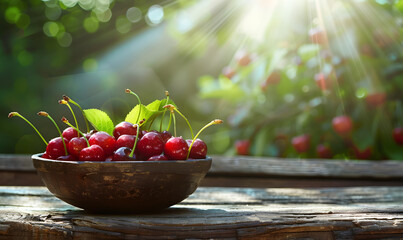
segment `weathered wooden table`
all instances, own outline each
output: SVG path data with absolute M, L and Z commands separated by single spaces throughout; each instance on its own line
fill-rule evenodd
M 216 239 L 220 238 L 233 239 L 403 239 L 403 187 L 375 187 L 321 188 L 263 188 L 259 189 L 247 188 L 218 188 L 202 187 L 182 203 L 157 213 L 130 215 L 94 215 L 69 205 L 57 199 L 43 187 L 4 187 L 0 188 L 0 239 L 116 239 L 120 238 L 133 239 Z

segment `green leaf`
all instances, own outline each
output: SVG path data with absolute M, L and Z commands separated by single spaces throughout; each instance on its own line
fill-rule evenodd
M 372 120 L 373 121 L 365 121 L 363 125 L 357 130 L 353 132 L 352 137 L 353 141 L 358 148 L 358 149 L 362 151 L 368 148 L 369 147 L 373 147 L 375 143 L 377 135 L 377 132 L 380 120 L 381 114 L 381 112 L 377 112 L 375 116 Z
M 266 130 L 268 129 L 264 129 L 260 131 L 259 131 L 254 140 L 255 148 L 255 155 L 258 156 L 263 156 L 265 148 L 266 148 L 268 131 Z
M 139 122 L 140 121 L 144 119 L 145 119 L 145 123 L 161 114 L 165 109 L 163 107 L 168 104 L 172 104 L 172 105 L 176 106 L 174 102 L 170 99 L 167 104 L 166 99 L 161 99 L 163 100 L 156 100 L 153 102 L 147 105 L 148 106 L 141 105 L 141 109 L 140 116 L 138 119 L 139 109 L 140 111 L 140 105 L 136 105 L 127 115 L 125 119 L 125 121 L 135 124 L 137 123 L 136 120 L 139 119 Z
M 164 106 L 170 104 L 175 105 L 173 106 L 177 107 L 173 100 L 169 99 L 167 103 L 166 99 L 161 99 L 163 100 L 155 100 L 155 101 L 151 103 L 146 106 L 148 110 L 153 111 L 164 111 Z
M 235 102 L 241 101 L 245 94 L 243 90 L 236 84 L 235 85 L 232 81 L 225 77 L 220 77 L 217 81 L 211 77 L 207 76 L 204 76 L 199 79 L 200 95 L 203 98 L 219 98 L 224 99 Z
M 353 132 L 352 137 L 354 143 L 358 148 L 360 151 L 365 150 L 365 149 L 374 145 L 375 137 L 368 128 L 364 126 L 357 130 Z
M 313 57 L 317 56 L 320 50 L 320 47 L 316 44 L 308 44 L 302 46 L 298 49 L 298 53 L 302 61 L 306 62 L 307 61 Z
M 154 111 L 152 111 L 148 110 L 148 108 L 142 104 L 140 105 L 138 104 L 128 113 L 125 119 L 125 121 L 135 124 L 144 119 L 148 120 L 154 113 Z M 139 113 L 140 111 L 140 115 L 139 117 Z M 140 110 L 141 108 L 141 112 Z M 138 118 L 138 122 L 137 120 Z
M 113 134 L 114 126 L 113 122 L 112 121 L 108 115 L 104 112 L 98 109 L 85 109 L 84 111 L 85 115 L 88 120 L 97 131 L 102 131 L 106 132 L 111 135 Z

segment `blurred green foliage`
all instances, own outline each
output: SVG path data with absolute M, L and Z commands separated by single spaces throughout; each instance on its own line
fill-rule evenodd
M 227 33 L 226 43 L 235 45 L 236 52 L 232 60 L 223 66 L 223 72 L 217 76 L 206 75 L 199 79 L 200 96 L 221 102 L 221 112 L 227 116 L 228 128 L 222 131 L 230 136 L 226 141 L 226 147 L 222 147 L 221 153 L 234 154 L 247 154 L 259 156 L 352 159 L 403 159 L 403 146 L 398 144 L 392 136 L 393 128 L 403 127 L 402 86 L 403 60 L 402 1 L 315 1 L 300 1 L 307 3 L 305 7 L 310 14 L 292 7 L 285 1 L 283 5 L 278 4 L 267 25 L 259 25 L 263 40 L 253 39 L 251 35 L 246 36 L 238 32 Z M 343 114 L 349 116 L 353 122 L 353 128 L 351 133 L 344 135 L 339 134 L 332 125 L 332 119 Z M 302 151 L 297 151 L 294 141 L 296 136 L 308 136 L 307 147 Z M 242 152 L 237 145 L 237 140 L 245 140 L 249 142 L 248 153 Z M 325 146 L 332 152 L 325 157 L 318 152 L 317 146 Z M 216 31 L 214 35 L 218 39 L 222 38 L 224 27 Z M 200 35 L 208 34 L 196 26 L 192 31 L 199 31 Z M 223 139 L 222 132 L 216 135 L 217 143 Z M 262 18 L 254 24 L 258 25 L 265 20 Z M 247 32 L 254 33 L 251 25 Z M 223 26 L 234 22 L 230 19 Z M 238 24 L 248 20 L 244 17 Z
M 40 110 L 54 110 L 59 112 L 53 118 L 57 119 L 68 113 L 64 108 L 57 106 L 57 100 L 64 94 L 76 96 L 86 105 L 95 102 L 99 105 L 85 107 L 96 107 L 105 106 L 115 114 L 119 114 L 116 119 L 130 108 L 125 99 L 107 98 L 104 92 L 119 89 L 118 95 L 122 95 L 125 87 L 118 84 L 127 81 L 118 79 L 113 69 L 107 73 L 98 69 L 100 65 L 98 58 L 102 55 L 152 26 L 156 26 L 166 17 L 172 15 L 175 11 L 192 3 L 192 1 L 179 1 L 161 11 L 160 1 L 153 0 L 126 1 L 122 0 L 5 0 L 0 2 L 0 40 L 0 76 L 2 85 L 0 89 L 0 107 L 2 118 L 0 118 L 0 153 L 32 153 L 41 151 L 45 148 L 38 140 L 28 125 L 17 120 L 10 120 L 5 116 L 12 111 L 17 111 L 31 120 L 40 129 L 45 129 L 44 134 L 47 138 L 53 137 L 57 134 L 56 130 L 47 128 L 44 120 L 34 115 Z M 164 96 L 162 91 L 160 95 Z

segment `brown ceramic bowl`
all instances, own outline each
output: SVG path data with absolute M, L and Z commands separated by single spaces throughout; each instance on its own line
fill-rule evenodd
M 117 213 L 151 212 L 167 208 L 182 201 L 195 191 L 201 181 L 211 167 L 212 158 L 182 161 L 156 161 L 104 162 L 90 162 L 68 161 L 51 160 L 39 157 L 43 154 L 36 154 L 32 156 L 34 166 L 45 185 L 56 197 L 70 204 L 90 212 Z

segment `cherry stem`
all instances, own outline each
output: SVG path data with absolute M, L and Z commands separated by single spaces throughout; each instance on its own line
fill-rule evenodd
M 196 135 L 192 140 L 192 142 L 189 147 L 187 157 L 188 160 L 191 150 L 191 149 L 195 141 L 202 131 L 208 127 L 212 125 L 218 124 L 222 124 L 223 122 L 223 121 L 219 119 L 216 119 L 212 121 L 199 130 L 199 131 Z
M 172 112 L 173 121 L 174 127 L 174 132 L 175 138 L 177 136 L 176 125 L 176 121 L 175 114 L 176 113 Z
M 79 104 L 67 96 L 65 95 L 63 95 L 63 98 L 64 100 L 73 104 L 79 108 L 84 118 L 86 124 L 87 132 L 89 132 L 90 131 L 89 126 L 88 120 L 85 114 L 85 113 Z
M 191 133 L 192 138 L 193 140 L 194 136 L 193 130 L 187 118 L 175 107 L 174 110 L 180 114 L 178 115 L 180 115 L 184 118 L 188 125 Z
M 128 93 L 132 94 L 132 95 L 136 96 L 137 100 L 138 98 L 139 106 L 139 112 L 136 120 L 136 124 L 138 124 L 141 112 L 142 106 L 141 101 L 138 95 L 129 89 L 126 89 L 125 92 Z
M 63 104 L 67 106 L 71 112 L 73 116 L 76 126 L 77 130 L 79 128 L 77 120 L 73 110 L 72 109 L 68 102 L 64 100 L 59 100 L 59 104 Z M 79 138 L 79 135 L 78 136 Z
M 129 156 L 129 157 L 133 157 L 134 153 L 138 140 L 140 126 L 138 124 L 134 124 L 137 126 L 137 132 L 134 145 L 132 150 Z
M 170 116 L 168 125 L 167 130 L 168 132 L 170 129 L 170 128 L 172 120 L 172 114 L 170 111 Z
M 166 109 L 165 109 L 161 118 L 160 125 L 160 130 L 159 130 L 161 133 L 162 129 L 163 120 L 164 118 L 166 113 Z M 165 93 L 167 97 L 165 103 L 165 105 L 167 105 L 169 101 L 169 92 L 167 91 L 165 91 Z
M 40 137 L 42 139 L 46 146 L 48 145 L 47 141 L 43 138 L 42 134 L 36 129 L 38 128 L 34 128 L 36 127 L 24 117 L 20 114 L 16 112 L 11 112 L 10 114 L 9 112 L 8 118 L 10 118 L 16 116 L 20 117 L 21 118 L 27 122 L 36 132 Z
M 68 154 L 67 148 L 66 145 L 64 138 L 60 129 L 56 123 L 53 119 L 47 112 L 41 111 L 37 113 L 39 114 L 37 115 L 42 116 L 47 117 L 47 118 L 51 120 L 51 121 L 55 126 L 58 131 L 63 143 L 64 148 L 66 157 Z
M 71 124 L 69 122 L 65 117 L 62 117 L 62 121 L 69 126 L 75 129 L 78 133 L 82 135 L 86 142 L 88 147 L 90 147 L 89 141 L 87 140 L 85 136 L 79 129 L 75 127 Z

